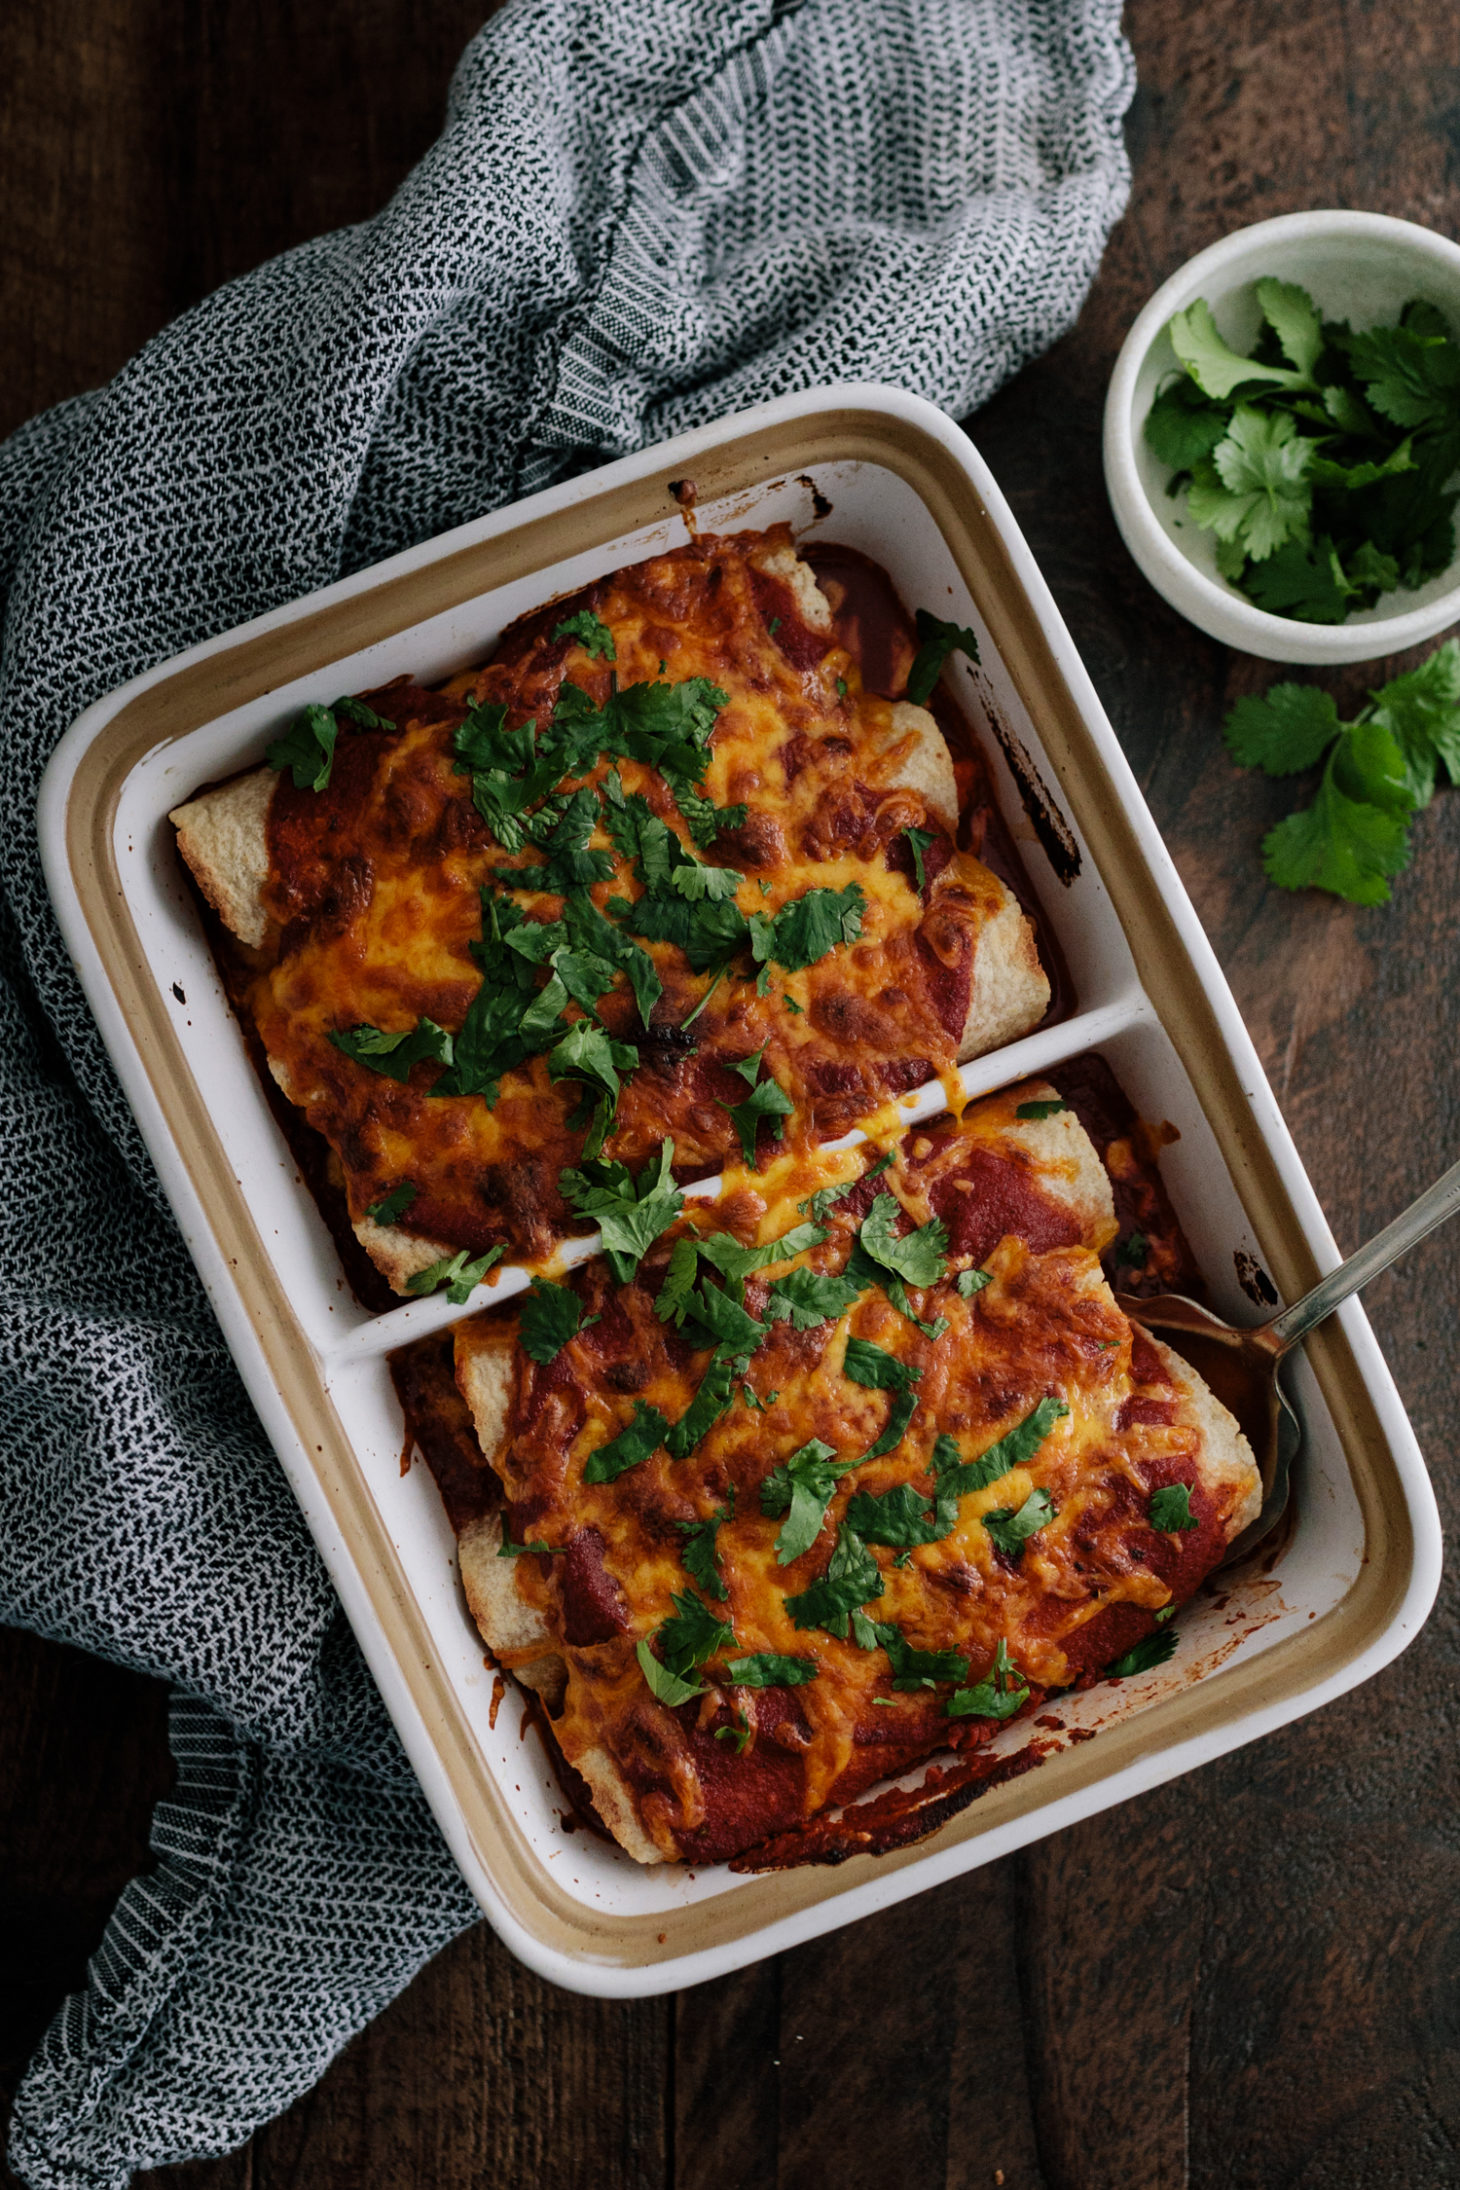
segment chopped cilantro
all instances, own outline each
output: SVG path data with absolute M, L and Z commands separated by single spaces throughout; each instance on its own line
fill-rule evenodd
M 646 1638 L 637 1643 L 636 1653 L 647 1682 L 657 1697 L 672 1707 L 703 1692 L 703 1686 L 692 1678 L 698 1667 L 712 1657 L 735 1646 L 734 1628 L 722 1621 L 692 1592 L 672 1593 L 675 1614 L 660 1625 L 653 1639 L 659 1646 L 657 1657 Z
M 1147 1257 L 1149 1245 L 1146 1235 L 1139 1231 L 1133 1231 L 1120 1242 L 1115 1252 L 1114 1261 L 1117 1266 L 1139 1268 L 1143 1266 Z
M 844 1373 L 853 1381 L 867 1388 L 902 1392 L 921 1379 L 922 1370 L 904 1362 L 873 1343 L 849 1335 L 847 1340 L 843 1364 Z
M 568 1288 L 534 1276 L 529 1293 L 522 1303 L 519 1327 L 520 1340 L 525 1352 L 538 1363 L 545 1365 L 553 1361 L 580 1327 L 581 1305 L 576 1295 Z
M 1033 1100 L 1016 1106 L 1016 1119 L 1028 1121 L 1039 1121 L 1068 1110 L 1070 1106 L 1062 1099 L 1057 1098 L 1050 1100 Z
M 858 1186 L 883 1174 L 894 1163 L 894 1152 L 885 1152 L 862 1176 L 817 1191 L 797 1206 L 801 1212 L 819 1221 L 824 1218 L 833 1206 L 848 1195 Z
M 726 1232 L 703 1235 L 696 1240 L 697 1250 L 729 1279 L 741 1279 L 765 1267 L 792 1260 L 799 1254 L 819 1244 L 829 1236 L 820 1224 L 808 1223 L 794 1227 L 777 1238 L 758 1246 L 744 1247 Z
M 756 1688 L 803 1685 L 817 1677 L 818 1669 L 815 1660 L 799 1656 L 767 1652 L 726 1659 L 724 1663 L 727 1677 L 732 1684 Z
M 1154 1616 L 1157 1624 L 1161 1625 L 1173 1618 L 1178 1608 L 1174 1602 L 1166 1605 L 1156 1612 Z
M 866 1621 L 866 1625 L 891 1661 L 894 1689 L 904 1692 L 934 1689 L 939 1682 L 959 1682 L 967 1676 L 968 1664 L 966 1656 L 955 1649 L 928 1652 L 910 1645 L 896 1624 Z
M 976 1685 L 955 1691 L 946 1704 L 946 1715 L 952 1717 L 974 1716 L 1003 1721 L 1013 1716 L 1028 1699 L 1030 1691 L 1011 1659 L 1005 1641 L 1000 1637 L 988 1676 Z
M 722 1725 L 715 1729 L 714 1738 L 718 1741 L 733 1741 L 738 1755 L 743 1755 L 751 1739 L 751 1726 L 744 1713 L 737 1711 L 734 1715 L 733 1723 Z
M 836 680 L 836 688 L 839 699 L 845 700 L 847 696 L 848 688 L 846 680 L 839 676 Z
M 957 1292 L 964 1298 L 971 1298 L 993 1282 L 990 1272 L 980 1268 L 971 1268 L 958 1273 L 954 1281 Z
M 754 914 L 749 923 L 751 949 L 758 965 L 773 961 L 787 971 L 801 970 L 820 960 L 839 944 L 853 942 L 860 935 L 866 900 L 860 885 L 853 881 L 840 891 L 816 888 L 788 901 L 774 916 Z
M 983 1525 L 995 1544 L 1007 1556 L 1017 1560 L 1026 1541 L 1055 1519 L 1057 1511 L 1048 1492 L 1036 1487 L 1018 1509 L 1006 1508 L 992 1510 L 981 1517 Z
M 734 1488 L 732 1484 L 727 1504 L 702 1521 L 676 1523 L 683 1536 L 682 1559 L 686 1570 L 707 1596 L 723 1601 L 729 1595 L 718 1564 L 717 1540 L 719 1528 L 734 1517 Z
M 394 731 L 397 725 L 361 700 L 353 696 L 343 695 L 332 702 L 331 711 L 337 719 L 347 720 L 360 729 L 376 731 Z
M 675 1143 L 667 1139 L 659 1149 L 657 1164 L 648 1162 L 635 1182 L 624 1165 L 599 1159 L 586 1163 L 579 1169 L 564 1169 L 559 1176 L 560 1191 L 575 1213 L 597 1224 L 613 1275 L 621 1285 L 630 1282 L 649 1247 L 680 1213 L 684 1200 L 671 1175 Z
M 945 1539 L 957 1522 L 957 1500 L 941 1498 L 933 1505 L 909 1483 L 901 1483 L 881 1495 L 858 1491 L 847 1505 L 846 1522 L 866 1542 L 891 1547 L 912 1547 Z
M 1190 1486 L 1183 1482 L 1177 1482 L 1158 1489 L 1151 1496 L 1148 1508 L 1148 1517 L 1152 1528 L 1158 1532 L 1177 1533 L 1195 1530 L 1200 1526 L 1199 1518 L 1190 1511 Z
M 936 1439 L 928 1466 L 937 1484 L 932 1502 L 906 1482 L 880 1495 L 857 1491 L 849 1504 L 846 1521 L 865 1541 L 892 1547 L 910 1547 L 945 1540 L 957 1525 L 959 1499 L 987 1487 L 1033 1457 L 1055 1422 L 1068 1412 L 1063 1402 L 1047 1398 L 975 1461 L 963 1463 L 956 1439 L 942 1434 Z
M 915 869 L 917 889 L 920 895 L 925 889 L 926 883 L 923 853 L 934 840 L 934 833 L 913 827 L 908 827 L 902 833 L 909 845 Z
M 788 1518 L 776 1537 L 777 1564 L 788 1565 L 811 1547 L 822 1528 L 837 1482 L 858 1463 L 836 1461 L 834 1447 L 814 1438 L 771 1471 L 760 1487 L 761 1509 L 770 1516 L 788 1511 Z
M 674 1242 L 665 1276 L 655 1300 L 656 1317 L 662 1322 L 674 1321 L 676 1327 L 681 1327 L 690 1308 L 697 1276 L 698 1260 L 698 1242 L 693 1235 L 687 1234 Z
M 948 656 L 956 650 L 963 652 L 976 664 L 980 659 L 977 637 L 970 628 L 939 620 L 920 608 L 915 616 L 919 646 L 906 681 L 906 698 L 916 704 L 924 705 L 933 692 Z
M 803 1592 L 785 1599 L 786 1608 L 797 1628 L 823 1627 L 839 1639 L 846 1639 L 850 1614 L 882 1594 L 881 1574 L 877 1563 L 860 1539 L 844 1523 L 825 1574 Z
M 733 1363 L 716 1354 L 711 1360 L 688 1408 L 669 1430 L 664 1440 L 668 1452 L 674 1459 L 683 1459 L 689 1454 L 732 1403 L 736 1378 Z
M 591 657 L 600 658 L 613 662 L 617 659 L 613 634 L 607 625 L 591 610 L 583 609 L 566 618 L 558 624 L 552 635 L 554 641 L 567 637 L 576 641 Z
M 1108 1677 L 1116 1679 L 1128 1678 L 1153 1669 L 1168 1661 L 1177 1649 L 1178 1637 L 1175 1631 L 1165 1627 L 1162 1631 L 1150 1633 L 1106 1668 Z
M 548 1056 L 548 1070 L 553 1081 L 568 1077 L 583 1080 L 596 1092 L 595 1122 L 584 1150 L 585 1157 L 597 1157 L 621 1089 L 619 1074 L 632 1071 L 639 1061 L 636 1047 L 613 1040 L 602 1027 L 585 1018 L 571 1024 Z
M 766 1335 L 767 1325 L 750 1314 L 732 1293 L 705 1280 L 699 1287 L 688 1304 L 688 1312 L 711 1338 L 724 1358 L 733 1360 L 751 1353 Z
M 765 1306 L 766 1320 L 773 1322 L 789 1319 L 796 1330 L 809 1329 L 843 1314 L 859 1296 L 860 1288 L 846 1277 L 824 1274 L 802 1266 L 771 1282 Z
M 704 1694 L 703 1683 L 675 1674 L 655 1657 L 647 1638 L 641 1638 L 636 1645 L 636 1657 L 647 1684 L 656 1698 L 671 1709 Z
M 504 1525 L 502 1532 L 502 1540 L 496 1555 L 505 1558 L 513 1558 L 530 1554 L 545 1556 L 566 1556 L 567 1546 L 551 1546 L 543 1539 L 535 1539 L 520 1543 L 514 1542 Z
M 328 1040 L 348 1057 L 397 1082 L 407 1082 L 411 1068 L 418 1062 L 431 1061 L 451 1065 L 454 1045 L 452 1036 L 425 1016 L 412 1029 L 390 1034 L 368 1025 L 330 1031 Z
M 454 1305 L 463 1305 L 488 1271 L 502 1256 L 504 1249 L 499 1245 L 470 1260 L 466 1250 L 460 1250 L 453 1256 L 446 1256 L 406 1278 L 406 1291 L 427 1296 L 445 1286 L 448 1301 Z
M 946 1273 L 945 1254 L 948 1242 L 946 1227 L 936 1219 L 902 1236 L 894 1229 L 903 1214 L 900 1203 L 885 1189 L 878 1193 L 858 1233 L 860 1245 L 873 1262 L 897 1275 L 914 1287 L 927 1288 L 939 1282 Z
M 1040 1400 L 1030 1413 L 972 1463 L 962 1463 L 955 1439 L 941 1436 L 935 1444 L 932 1461 L 941 1494 L 959 1497 L 987 1487 L 1014 1468 L 1027 1465 L 1044 1442 L 1057 1421 L 1069 1415 L 1067 1404 L 1057 1398 L 1047 1397 Z
M 859 1459 L 857 1464 L 880 1457 L 893 1450 L 902 1441 L 916 1409 L 917 1395 L 911 1389 L 892 1395 L 887 1422 L 881 1434 Z
M 746 1079 L 751 1091 L 746 1100 L 733 1105 L 722 1102 L 718 1106 L 727 1109 L 736 1128 L 746 1165 L 757 1168 L 757 1135 L 761 1122 L 767 1123 L 776 1139 L 782 1137 L 784 1117 L 794 1114 L 794 1103 L 772 1076 L 758 1081 L 765 1045 L 755 1055 L 731 1067 Z
M 663 1414 L 655 1407 L 644 1402 L 636 1402 L 632 1421 L 617 1435 L 592 1451 L 583 1463 L 582 1478 L 585 1483 L 610 1483 L 630 1468 L 643 1462 L 665 1441 L 669 1426 Z
M 266 747 L 266 764 L 275 771 L 291 770 L 295 788 L 318 793 L 328 786 L 339 727 L 334 712 L 319 705 L 308 705 L 295 716 L 281 737 Z
M 384 1226 L 393 1226 L 417 1197 L 419 1190 L 413 1182 L 407 1180 L 398 1185 L 386 1196 L 367 1207 L 366 1216 L 374 1223 Z

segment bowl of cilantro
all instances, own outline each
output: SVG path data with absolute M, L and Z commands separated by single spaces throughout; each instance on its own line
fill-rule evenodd
M 1335 664 L 1376 659 L 1428 639 L 1460 619 L 1455 511 L 1460 475 L 1460 245 L 1423 227 L 1384 215 L 1334 210 L 1287 215 L 1237 231 L 1195 257 L 1162 286 L 1137 318 L 1118 358 L 1106 402 L 1103 451 L 1107 489 L 1124 541 L 1146 577 L 1166 600 L 1211 637 L 1248 653 L 1284 663 Z

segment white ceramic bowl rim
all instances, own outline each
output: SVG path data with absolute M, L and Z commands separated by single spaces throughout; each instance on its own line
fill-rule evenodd
M 1443 598 L 1456 604 L 1451 612 L 1440 616 L 1436 600 L 1398 615 L 1357 626 L 1315 626 L 1264 611 L 1208 578 L 1171 540 L 1153 516 L 1136 462 L 1132 413 L 1136 380 L 1149 350 L 1173 315 L 1200 296 L 1212 277 L 1250 255 L 1254 245 L 1343 236 L 1402 245 L 1407 252 L 1428 255 L 1460 279 L 1460 245 L 1428 228 L 1393 216 L 1361 211 L 1318 209 L 1280 216 L 1235 230 L 1189 260 L 1158 289 L 1132 324 L 1112 376 L 1106 406 L 1106 469 L 1134 483 L 1134 492 L 1123 498 L 1117 516 L 1140 534 L 1141 558 L 1158 565 L 1177 593 L 1195 594 L 1228 627 L 1240 623 L 1270 644 L 1293 641 L 1300 632 L 1308 659 L 1325 652 L 1321 640 L 1330 633 L 1336 642 L 1331 659 L 1376 659 L 1425 640 L 1460 614 L 1460 582 Z M 1299 655 L 1278 653 L 1273 659 L 1299 659 Z M 1352 643 L 1361 635 L 1362 653 Z

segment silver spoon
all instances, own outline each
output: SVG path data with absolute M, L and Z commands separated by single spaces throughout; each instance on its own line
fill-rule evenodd
M 1293 1304 L 1255 1328 L 1232 1327 L 1200 1304 L 1182 1295 L 1116 1296 L 1118 1305 L 1134 1322 L 1169 1336 L 1173 1349 L 1192 1364 L 1234 1415 L 1250 1441 L 1264 1487 L 1260 1514 L 1229 1546 L 1227 1562 L 1246 1556 L 1277 1524 L 1287 1506 L 1291 1466 L 1302 1444 L 1303 1427 L 1280 1383 L 1280 1367 L 1286 1355 L 1343 1302 L 1460 1209 L 1460 1165 L 1456 1164 L 1372 1239 Z

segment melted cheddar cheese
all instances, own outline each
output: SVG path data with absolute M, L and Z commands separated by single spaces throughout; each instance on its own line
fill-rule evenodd
M 802 970 L 737 962 L 715 988 L 670 942 L 645 943 L 664 991 L 646 1029 L 623 980 L 597 1006 L 608 1032 L 638 1047 L 604 1154 L 639 1167 L 670 1137 L 679 1175 L 716 1170 L 739 1149 L 729 1111 L 747 1092 L 732 1066 L 756 1054 L 795 1106 L 783 1129 L 795 1145 L 834 1137 L 893 1096 L 952 1068 L 964 1029 L 980 932 L 1008 898 L 987 867 L 956 845 L 917 781 L 914 737 L 895 703 L 862 689 L 858 661 L 832 627 L 816 629 L 783 531 L 706 540 L 623 571 L 509 632 L 492 664 L 431 693 L 406 685 L 372 697 L 394 729 L 341 729 L 328 788 L 316 794 L 280 777 L 269 819 L 268 939 L 242 1000 L 281 1088 L 335 1152 L 354 1222 L 404 1180 L 418 1189 L 401 1228 L 474 1254 L 502 1244 L 541 1257 L 575 1222 L 558 1180 L 584 1149 L 580 1083 L 552 1080 L 543 1055 L 503 1074 L 497 1097 L 431 1095 L 437 1067 L 419 1063 L 401 1085 L 333 1046 L 330 1034 L 360 1026 L 404 1034 L 423 1018 L 459 1030 L 482 980 L 471 953 L 482 932 L 481 885 L 500 867 L 532 918 L 559 918 L 563 899 L 529 885 L 534 849 L 507 854 L 474 807 L 470 778 L 454 762 L 452 733 L 475 703 L 504 705 L 508 729 L 548 720 L 565 681 L 603 704 L 611 685 L 706 678 L 724 693 L 701 791 L 747 816 L 699 855 L 744 875 L 734 897 L 742 914 L 773 913 L 810 890 L 862 891 L 861 932 Z M 669 784 L 647 764 L 619 760 L 619 780 L 686 842 Z M 641 889 L 599 821 L 590 848 L 613 856 L 614 873 L 589 891 L 598 910 Z M 557 629 L 582 604 L 613 633 L 613 666 Z M 920 891 L 903 833 L 911 826 L 929 834 Z M 610 769 L 604 760 L 573 780 L 601 787 Z
M 709 1359 L 655 1312 L 674 1234 L 651 1251 L 634 1283 L 617 1287 L 601 1265 L 575 1277 L 585 1322 L 547 1366 L 516 1351 L 512 1408 L 494 1464 L 504 1484 L 511 1538 L 545 1541 L 555 1555 L 519 1557 L 513 1573 L 566 1665 L 566 1691 L 553 1730 L 570 1763 L 607 1754 L 661 1855 L 707 1861 L 736 1855 L 937 1750 L 989 1738 L 991 1720 L 947 1718 L 948 1683 L 899 1692 L 887 1652 L 797 1621 L 788 1601 L 824 1577 L 853 1497 L 909 1486 L 931 1501 L 934 1440 L 954 1439 L 961 1462 L 974 1462 L 1049 1399 L 1064 1407 L 1035 1450 L 984 1487 L 963 1494 L 948 1534 L 905 1551 L 869 1544 L 878 1574 L 864 1611 L 916 1650 L 960 1653 L 971 1685 L 991 1675 L 1001 1644 L 1033 1700 L 1080 1678 L 1150 1629 L 1155 1613 L 1187 1597 L 1224 1548 L 1237 1491 L 1203 1466 L 1202 1432 L 1151 1344 L 1117 1307 L 1097 1259 L 1114 1232 L 1109 1219 L 1073 1203 L 1058 1151 L 1033 1164 L 1017 1132 L 1018 1088 L 900 1143 L 891 1168 L 826 1211 L 824 1241 L 745 1280 L 744 1307 L 761 1317 L 771 1284 L 791 1267 L 842 1273 L 875 1193 L 891 1191 L 909 1228 L 937 1219 L 947 1232 L 946 1275 L 908 1297 L 915 1317 L 947 1328 L 931 1337 L 873 1283 L 841 1314 L 803 1331 L 777 1321 L 751 1355 L 732 1404 L 685 1459 L 660 1448 L 609 1483 L 588 1480 L 584 1464 L 649 1404 L 673 1424 L 688 1407 Z M 916 1409 L 899 1443 L 840 1477 L 812 1545 L 784 1566 L 776 1553 L 785 1514 L 764 1511 L 761 1490 L 772 1470 L 815 1438 L 845 1461 L 870 1450 L 885 1430 L 895 1394 L 851 1379 L 844 1364 L 854 1336 L 916 1371 Z M 716 1560 L 726 1595 L 708 1606 L 736 1637 L 702 1669 L 703 1696 L 670 1710 L 648 1688 L 635 1646 L 657 1634 L 691 1584 L 684 1565 L 685 1526 L 719 1516 Z M 801 1221 L 806 1194 L 828 1180 L 827 1164 L 788 1156 L 765 1174 L 731 1180 L 719 1205 L 687 1204 L 679 1228 L 730 1229 L 747 1244 L 776 1240 Z M 814 1660 L 815 1677 L 798 1686 L 736 1687 L 725 1659 L 760 1652 Z M 1011 1553 L 984 1524 L 990 1513 L 1015 1513 L 1034 1492 L 1046 1493 L 1053 1516 Z M 1153 1491 L 1180 1482 L 1190 1486 L 1191 1529 L 1159 1532 L 1148 1516 Z M 483 1318 L 457 1331 L 458 1375 L 479 1347 L 499 1345 L 500 1319 Z M 832 1177 L 861 1176 L 867 1150 L 835 1157 Z M 978 1267 L 990 1281 L 966 1298 L 954 1278 Z

